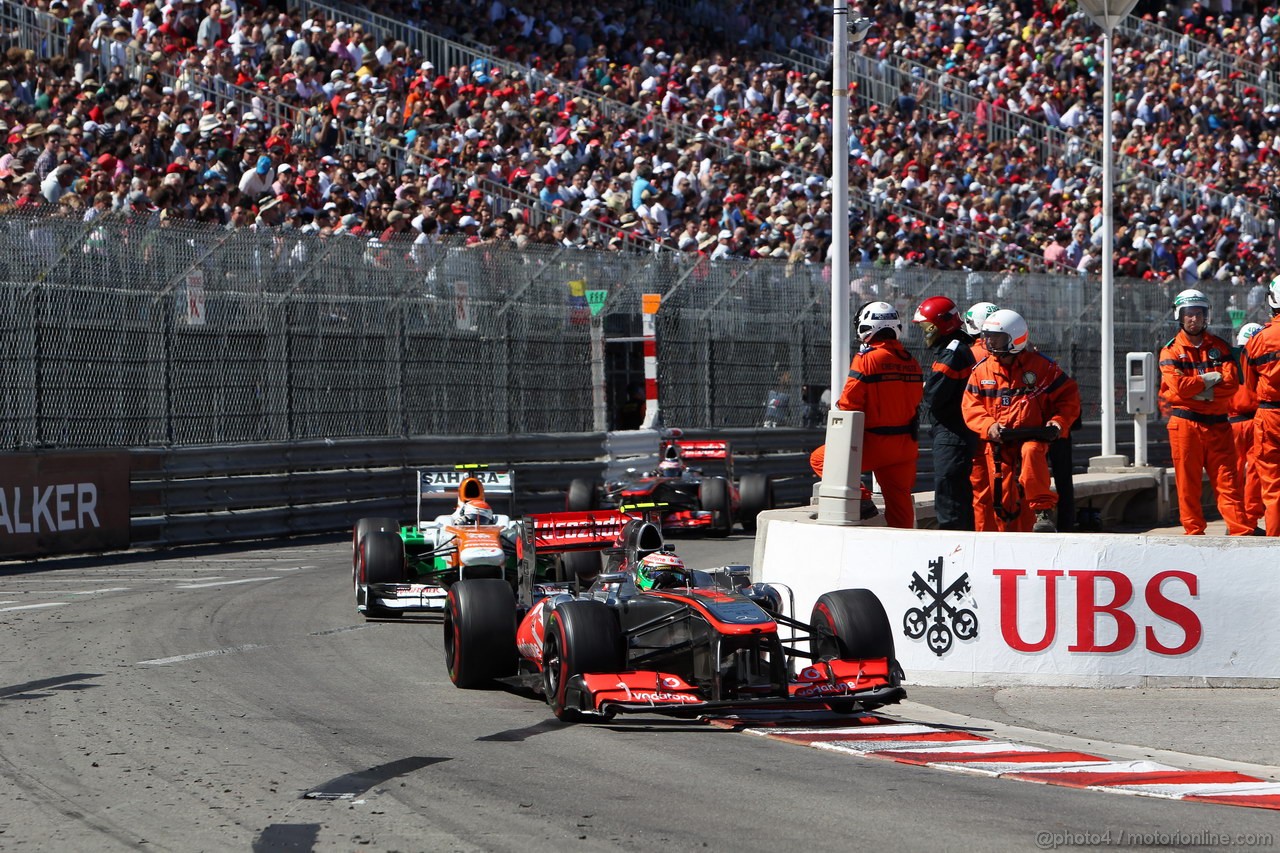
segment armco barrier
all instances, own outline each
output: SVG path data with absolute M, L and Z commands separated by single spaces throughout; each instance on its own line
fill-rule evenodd
M 414 469 L 476 463 L 516 470 L 515 506 L 520 513 L 563 509 L 564 491 L 575 477 L 600 478 L 605 468 L 606 433 L 511 436 L 446 437 L 134 450 L 131 454 L 131 538 L 134 547 L 157 547 L 344 531 L 361 516 L 384 515 L 410 519 L 415 512 Z M 806 501 L 812 482 L 806 457 L 822 436 L 814 430 L 745 430 L 726 433 L 686 432 L 691 437 L 728 436 L 734 450 L 737 475 L 760 471 L 774 476 L 777 500 L 786 505 Z
M 516 509 L 522 513 L 561 509 L 564 491 L 575 477 L 599 478 L 605 470 L 607 433 L 564 433 L 508 436 L 431 437 L 135 449 L 129 451 L 129 534 L 133 547 L 159 547 L 345 531 L 360 516 L 385 515 L 408 518 L 415 514 L 413 469 L 477 463 L 516 470 Z M 823 439 L 823 431 L 812 429 L 760 429 L 683 431 L 688 438 L 728 438 L 734 453 L 735 475 L 762 473 L 773 477 L 776 503 L 781 507 L 808 504 L 814 483 L 807 456 Z M 79 551 L 54 536 L 45 537 L 34 551 L 25 540 L 21 551 L 0 522 L 0 560 Z M 1074 463 L 1078 473 L 1097 452 L 1098 425 L 1094 423 L 1077 432 Z M 931 455 L 925 437 L 921 451 L 917 489 L 926 491 L 932 487 Z M 1168 464 L 1163 430 L 1152 429 L 1152 464 Z M 1123 442 L 1119 452 L 1132 452 Z

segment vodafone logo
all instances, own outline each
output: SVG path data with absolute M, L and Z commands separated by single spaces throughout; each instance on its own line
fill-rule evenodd
M 823 673 L 815 667 L 810 666 L 801 671 L 798 677 L 798 681 L 809 682 L 822 681 L 825 677 Z
M 676 689 L 680 687 L 681 683 L 680 679 L 672 676 L 668 676 L 661 679 L 662 686 L 671 689 Z
M 652 704 L 662 703 L 673 704 L 694 704 L 700 701 L 697 697 L 686 694 L 661 691 L 632 691 L 629 698 L 633 701 L 642 702 L 648 702 Z

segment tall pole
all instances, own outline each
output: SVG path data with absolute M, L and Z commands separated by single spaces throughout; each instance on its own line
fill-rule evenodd
M 833 64 L 832 145 L 831 159 L 833 208 L 832 219 L 832 267 L 830 283 L 831 311 L 831 357 L 830 390 L 832 403 L 839 398 L 850 366 L 849 301 L 850 297 L 848 172 L 849 154 L 848 134 L 849 106 L 848 77 L 848 0 L 835 0 L 833 8 Z
M 1101 282 L 1101 456 L 1114 456 L 1116 452 L 1114 337 L 1114 277 L 1113 254 L 1114 233 L 1113 210 L 1113 110 L 1112 49 L 1114 26 L 1104 24 L 1103 115 L 1102 259 Z

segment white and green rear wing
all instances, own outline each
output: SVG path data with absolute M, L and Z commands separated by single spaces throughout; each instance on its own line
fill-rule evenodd
M 423 521 L 423 504 L 434 504 L 437 510 L 442 501 L 457 502 L 459 486 L 468 477 L 475 477 L 484 488 L 485 499 L 493 506 L 495 497 L 505 497 L 509 508 L 514 505 L 514 470 L 496 470 L 474 465 L 459 465 L 449 468 L 418 469 L 417 510 L 418 522 Z

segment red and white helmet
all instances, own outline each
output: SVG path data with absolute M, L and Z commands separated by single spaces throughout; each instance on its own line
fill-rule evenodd
M 1018 313 L 1008 309 L 999 309 L 990 315 L 982 325 L 982 338 L 989 352 L 995 355 L 1017 354 L 1025 351 L 1029 342 L 1029 331 L 1025 319 Z
M 636 586 L 643 590 L 684 585 L 688 585 L 689 578 L 684 561 L 673 553 L 665 552 L 655 552 L 644 557 L 636 567 Z
M 924 300 L 917 309 L 912 321 L 921 327 L 924 334 L 926 344 L 931 346 L 940 338 L 958 331 L 963 324 L 954 301 L 944 296 L 934 296 Z
M 860 309 L 857 320 L 857 335 L 860 341 L 867 343 L 879 333 L 886 329 L 893 330 L 895 338 L 900 339 L 903 327 L 897 309 L 889 303 L 877 301 L 868 303 Z
M 469 500 L 459 507 L 457 514 L 458 519 L 461 523 L 473 525 L 491 525 L 496 523 L 496 516 L 490 505 L 484 500 Z

